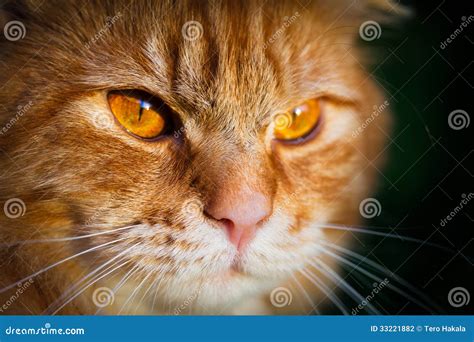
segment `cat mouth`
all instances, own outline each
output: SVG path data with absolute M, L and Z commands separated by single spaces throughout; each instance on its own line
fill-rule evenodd
M 234 259 L 234 260 L 231 265 L 229 269 L 229 271 L 236 273 L 243 273 L 242 270 L 242 266 L 241 268 L 240 261 L 238 259 Z
M 239 256 L 236 256 L 228 268 L 218 276 L 218 278 L 226 280 L 226 279 L 230 279 L 241 276 L 245 275 L 245 273 L 243 270 Z

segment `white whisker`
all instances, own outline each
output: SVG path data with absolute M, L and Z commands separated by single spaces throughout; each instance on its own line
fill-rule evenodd
M 138 303 L 135 308 L 134 314 L 136 314 L 137 311 L 144 299 L 148 293 L 155 283 L 157 279 L 158 276 L 156 276 L 154 281 L 151 281 L 149 286 L 144 293 L 140 299 Z
M 131 268 L 122 278 L 116 285 L 112 290 L 113 294 L 115 295 L 120 288 L 125 284 L 128 279 L 139 271 L 139 265 L 137 264 Z M 95 312 L 95 316 L 96 315 L 104 308 L 100 308 Z
M 371 235 L 381 236 L 389 238 L 394 238 L 407 241 L 414 242 L 433 247 L 441 249 L 450 253 L 453 253 L 453 250 L 438 244 L 434 243 L 403 235 L 380 232 L 362 228 L 342 225 L 330 224 L 318 224 L 313 226 L 314 228 L 323 229 L 329 229 L 345 231 L 360 233 Z
M 309 295 L 302 285 L 300 283 L 297 278 L 293 275 L 291 277 L 296 284 L 299 289 L 308 301 L 310 304 L 312 308 L 312 310 L 316 312 L 316 314 L 320 315 L 320 312 L 313 300 Z
M 120 315 L 125 307 L 127 306 L 130 301 L 134 299 L 136 295 L 139 292 L 146 281 L 150 276 L 153 273 L 148 273 L 139 284 L 132 292 L 125 302 L 122 306 L 118 313 Z
M 348 312 L 345 306 L 336 294 L 331 290 L 321 281 L 311 272 L 308 270 L 300 270 L 299 272 L 304 276 L 319 289 L 327 296 L 344 315 L 348 315 Z
M 119 253 L 115 256 L 98 267 L 77 281 L 72 285 L 57 299 L 45 310 L 47 312 L 55 305 L 61 301 L 67 296 L 81 286 L 82 283 L 95 274 L 99 272 L 100 273 L 90 279 L 92 280 L 100 275 L 104 272 L 106 272 L 115 265 L 120 262 L 123 261 L 126 256 L 125 254 L 129 252 L 133 248 L 139 244 L 138 242 L 130 247 Z M 105 269 L 101 271 L 104 267 Z
M 132 261 L 130 260 L 126 260 L 126 261 L 113 268 L 113 269 L 109 271 L 105 274 L 96 279 L 90 282 L 84 287 L 74 295 L 71 297 L 57 309 L 53 312 L 53 316 L 69 303 L 94 284 L 115 271 L 121 268 L 130 262 Z
M 424 300 L 427 304 L 431 302 L 427 296 L 407 281 L 384 267 L 365 257 L 357 253 L 342 247 L 324 241 L 320 241 L 320 243 L 334 249 L 346 254 L 357 260 L 370 266 L 382 273 L 392 278 L 400 284 Z M 382 280 L 361 267 L 340 256 L 330 252 L 326 249 L 322 248 L 322 251 L 353 267 L 358 271 L 377 281 L 381 281 Z M 425 304 L 396 286 L 388 283 L 387 287 L 391 288 L 394 291 L 405 297 L 431 313 L 434 311 Z M 431 308 L 438 309 L 434 304 Z
M 112 230 L 102 231 L 85 235 L 76 236 L 70 237 L 57 238 L 47 239 L 40 239 L 26 240 L 6 243 L 0 244 L 2 246 L 7 247 L 11 247 L 20 244 L 24 245 L 38 243 L 64 242 L 78 240 L 102 235 L 109 234 L 127 229 L 133 228 L 135 226 L 128 226 L 124 227 L 118 228 Z
M 316 258 L 315 262 L 312 261 L 308 262 L 314 267 L 327 276 L 328 278 L 333 280 L 339 286 L 348 294 L 357 302 L 365 301 L 365 298 L 350 285 L 340 276 L 335 272 L 326 264 L 320 260 Z M 371 303 L 367 303 L 367 309 L 373 313 L 377 315 L 381 314 Z
M 22 283 L 43 273 L 63 263 L 85 254 L 112 244 L 123 240 L 127 238 L 120 238 L 122 239 L 113 240 L 97 246 L 95 246 L 84 251 L 78 253 L 74 255 L 52 264 L 26 277 L 8 286 L 1 289 L 0 288 L 0 293 L 2 293 L 14 287 L 19 283 Z

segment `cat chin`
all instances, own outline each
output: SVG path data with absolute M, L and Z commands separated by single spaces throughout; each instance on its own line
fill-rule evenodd
M 259 276 L 229 266 L 218 271 L 199 275 L 193 272 L 186 272 L 163 279 L 160 283 L 157 295 L 153 296 L 156 303 L 143 310 L 144 313 L 177 315 L 196 314 L 236 314 L 236 310 L 244 303 L 259 300 L 266 298 L 271 291 L 282 284 L 291 276 L 291 272 L 262 272 Z M 249 310 L 243 310 L 250 314 Z M 152 306 L 156 309 L 151 310 Z
M 163 313 L 175 315 L 198 314 L 237 314 L 245 307 L 245 303 L 251 303 L 257 301 L 261 301 L 270 291 L 281 283 L 275 279 L 264 279 L 252 277 L 241 273 L 230 272 L 217 277 L 185 284 L 174 282 L 168 286 L 166 292 L 161 294 L 161 307 L 169 308 Z M 254 309 L 261 310 L 260 306 Z M 259 312 L 247 312 L 250 314 Z

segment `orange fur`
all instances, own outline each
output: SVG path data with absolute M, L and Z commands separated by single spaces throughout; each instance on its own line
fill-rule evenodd
M 359 220 L 358 205 L 374 188 L 374 170 L 369 164 L 382 149 L 385 137 L 379 129 L 388 130 L 388 113 L 381 114 L 355 139 L 351 135 L 384 99 L 361 66 L 357 45 L 358 27 L 363 21 L 380 16 L 369 1 L 318 1 L 301 4 L 290 1 L 133 2 L 125 1 L 47 1 L 39 5 L 34 1 L 9 2 L 3 7 L 6 18 L 21 20 L 28 30 L 25 38 L 16 42 L 0 41 L 0 58 L 5 66 L 0 74 L 0 127 L 4 127 L 18 111 L 17 107 L 33 104 L 0 138 L 0 204 L 11 198 L 21 198 L 26 204 L 25 215 L 14 220 L 0 214 L 1 275 L 0 290 L 52 264 L 103 243 L 111 244 L 69 260 L 34 277 L 34 285 L 4 312 L 11 314 L 53 313 L 60 306 L 63 293 L 84 276 L 129 247 L 122 260 L 129 263 L 87 289 L 58 311 L 62 314 L 94 314 L 98 309 L 91 300 L 95 288 L 102 286 L 113 288 L 128 270 L 138 270 L 116 296 L 115 303 L 102 312 L 117 314 L 136 285 L 149 275 L 143 291 L 155 281 L 157 285 L 156 306 L 150 311 L 155 287 L 143 301 L 126 308 L 122 313 L 168 313 L 192 296 L 194 304 L 179 313 L 287 313 L 306 313 L 311 306 L 301 298 L 283 311 L 268 304 L 270 289 L 287 282 L 306 262 L 319 237 L 347 245 L 348 237 L 314 228 L 314 223 L 355 223 Z M 220 228 L 201 212 L 215 199 L 216 191 L 232 186 L 250 184 L 272 198 L 273 214 L 240 261 L 241 273 L 227 273 L 235 254 Z M 110 116 L 105 94 L 112 89 L 140 89 L 158 96 L 179 114 L 184 127 L 179 133 L 181 141 L 166 139 L 151 143 L 133 138 L 116 125 L 97 127 L 97 119 Z M 286 145 L 272 141 L 267 129 L 272 113 L 287 109 L 313 97 L 324 100 L 322 126 L 318 135 L 299 145 Z M 181 26 L 190 19 L 202 23 L 203 36 L 194 42 L 183 39 Z M 77 237 L 127 226 L 132 227 L 106 234 L 63 242 L 21 243 L 26 240 Z M 13 295 L 14 288 L 0 293 L 0 305 Z M 322 295 L 308 283 L 303 284 L 315 299 Z M 240 310 L 242 302 L 264 299 L 258 303 Z M 118 15 L 117 20 L 104 31 L 106 20 Z M 297 13 L 296 19 L 287 27 L 282 22 Z

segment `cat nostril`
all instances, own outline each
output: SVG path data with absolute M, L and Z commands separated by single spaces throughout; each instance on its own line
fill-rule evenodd
M 226 196 L 227 197 L 214 200 L 209 207 L 206 208 L 206 214 L 216 220 L 220 222 L 225 229 L 230 241 L 238 250 L 242 250 L 254 237 L 257 229 L 271 214 L 271 202 L 269 198 L 258 192 L 252 192 L 248 193 L 240 193 Z

